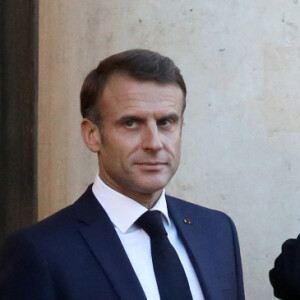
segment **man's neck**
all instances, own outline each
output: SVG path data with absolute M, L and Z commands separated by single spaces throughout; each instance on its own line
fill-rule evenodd
M 125 196 L 130 198 L 134 200 L 148 209 L 151 209 L 155 204 L 158 200 L 160 196 L 162 193 L 163 189 L 157 190 L 159 191 L 149 192 L 140 192 L 136 191 L 136 192 L 133 191 L 129 192 L 125 190 L 120 187 L 113 184 L 104 179 L 99 175 L 99 176 L 104 183 L 112 189 L 124 195 Z

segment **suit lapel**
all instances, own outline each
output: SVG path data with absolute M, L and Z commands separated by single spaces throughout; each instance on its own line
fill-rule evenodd
M 138 279 L 133 269 L 126 253 L 114 228 L 109 218 L 94 196 L 90 186 L 85 194 L 74 204 L 79 220 L 86 224 L 79 229 L 79 231 L 85 240 L 109 279 L 111 282 L 116 292 L 120 297 L 122 299 L 146 299 L 146 298 Z
M 204 222 L 198 214 L 196 214 L 194 209 L 186 206 L 183 202 L 169 196 L 167 196 L 168 209 L 172 220 L 175 224 L 175 225 L 188 253 L 198 277 L 204 296 L 206 300 L 215 299 L 223 299 L 223 297 L 220 288 L 220 283 L 216 271 L 217 266 L 215 266 L 214 259 L 212 254 L 215 247 L 213 243 L 213 237 L 206 231 Z M 191 223 L 189 224 L 184 222 L 184 219 L 190 219 Z

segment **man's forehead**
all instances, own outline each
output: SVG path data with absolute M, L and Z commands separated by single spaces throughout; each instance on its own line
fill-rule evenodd
M 175 88 L 181 90 L 179 84 L 175 82 L 160 82 L 156 80 L 148 79 L 150 80 L 140 79 L 132 76 L 126 73 L 123 73 L 118 72 L 111 74 L 107 80 L 104 90 L 104 92 L 106 88 L 110 89 L 113 85 L 114 88 L 126 85 L 126 88 L 145 86 L 149 85 L 158 86 L 162 88 L 174 87 Z
M 183 93 L 180 88 L 177 84 L 164 84 L 158 83 L 154 81 L 140 81 L 128 76 L 127 75 L 114 75 L 107 83 L 101 98 L 102 98 L 104 103 L 114 102 L 120 105 L 138 105 L 138 102 L 149 102 L 155 105 L 163 102 L 170 105 L 182 104 L 183 98 Z

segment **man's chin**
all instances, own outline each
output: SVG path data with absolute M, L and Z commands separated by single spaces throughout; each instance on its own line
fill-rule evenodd
M 161 192 L 166 186 L 168 182 L 169 181 L 163 180 L 165 181 L 147 181 L 146 183 L 142 183 L 138 184 L 140 192 L 142 193 L 149 194 L 153 194 L 157 192 Z

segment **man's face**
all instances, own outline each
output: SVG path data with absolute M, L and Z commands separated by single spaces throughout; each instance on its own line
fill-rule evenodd
M 100 102 L 101 115 L 103 120 L 100 132 L 101 136 L 101 142 L 99 152 L 99 162 L 100 176 L 104 182 L 117 191 L 132 198 L 140 203 L 148 197 L 152 199 L 158 196 L 177 170 L 180 159 L 181 135 L 183 119 L 182 114 L 183 94 L 179 86 L 171 84 L 160 84 L 150 81 L 141 82 L 124 75 L 112 75 L 103 92 Z

